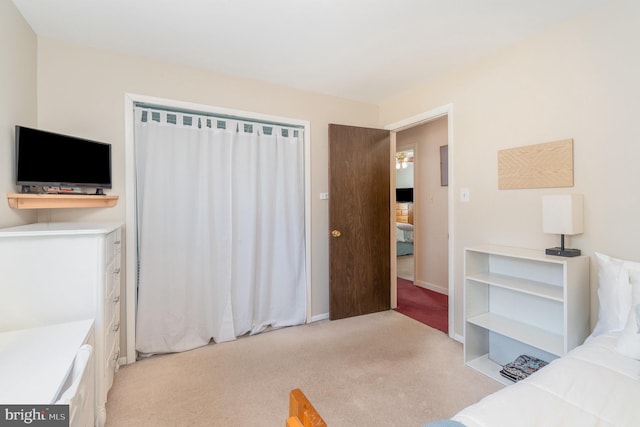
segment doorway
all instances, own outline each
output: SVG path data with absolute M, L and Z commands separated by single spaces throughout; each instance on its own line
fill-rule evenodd
M 395 218 L 396 226 L 395 233 L 396 247 L 397 277 L 413 283 L 415 270 L 414 259 L 414 214 L 413 210 L 414 184 L 414 146 L 406 147 L 397 145 L 395 157 L 395 172 L 396 176 L 395 193 Z
M 414 178 L 412 210 L 413 210 L 414 242 L 413 263 L 398 251 L 392 260 L 395 265 L 394 307 L 398 307 L 399 299 L 398 291 L 411 277 L 409 273 L 413 271 L 412 285 L 419 289 L 418 295 L 422 290 L 431 294 L 437 301 L 445 303 L 444 309 L 440 309 L 438 325 L 444 324 L 450 336 L 455 339 L 453 323 L 454 304 L 452 243 L 453 231 L 453 201 L 450 176 L 452 171 L 450 156 L 441 157 L 441 152 L 448 152 L 452 141 L 451 106 L 446 106 L 386 127 L 392 131 L 394 144 L 393 153 L 399 153 L 411 150 L 414 154 L 412 166 Z M 406 186 L 401 177 L 396 175 L 396 188 Z
M 385 130 L 329 124 L 329 180 L 331 197 L 329 207 L 329 240 L 339 246 L 354 246 L 351 252 L 358 255 L 358 266 L 341 270 L 351 272 L 350 276 L 340 273 L 341 266 L 350 259 L 343 257 L 340 250 L 332 250 L 332 242 L 329 246 L 329 319 L 339 318 L 373 312 L 368 309 L 361 309 L 356 305 L 367 301 L 370 293 L 353 282 L 346 292 L 340 284 L 349 283 L 349 278 L 357 278 L 360 284 L 363 276 L 353 271 L 377 271 L 381 265 L 384 269 L 371 276 L 380 279 L 368 284 L 386 295 L 386 303 L 377 306 L 377 310 L 386 310 L 397 307 L 397 267 L 395 239 L 391 239 L 395 229 L 395 217 L 391 214 L 395 207 L 395 194 L 391 194 L 395 186 L 395 176 L 393 163 L 396 150 L 396 140 L 399 132 L 430 122 L 446 116 L 446 132 L 449 151 L 448 157 L 450 166 L 447 173 L 447 223 L 440 228 L 446 229 L 447 240 L 446 248 L 442 250 L 446 263 L 447 279 L 442 291 L 448 292 L 447 301 L 455 301 L 453 278 L 454 263 L 453 254 L 453 180 L 453 147 L 452 104 L 444 106 L 386 126 Z M 378 224 L 373 231 L 363 228 L 359 221 L 375 216 L 368 213 L 349 212 L 350 204 L 338 202 L 340 192 L 347 192 L 349 197 L 363 200 L 355 204 L 359 209 L 373 207 L 380 209 L 381 216 L 386 217 L 384 224 Z M 359 164 L 366 165 L 370 169 L 365 173 L 356 172 L 355 177 L 364 177 L 364 185 L 359 187 L 368 191 L 356 191 L 351 187 L 363 180 L 344 180 L 340 170 L 349 170 Z M 463 336 L 454 336 L 454 303 L 447 306 L 447 323 L 450 337 L 459 341 L 463 340 Z M 378 244 L 384 241 L 387 250 L 376 250 L 377 256 L 366 256 L 359 248 L 368 248 L 372 242 Z M 334 145 L 343 149 L 349 140 L 356 142 L 357 150 L 350 149 L 345 153 L 332 153 Z M 352 307 L 344 316 L 332 317 L 332 306 Z M 368 176 L 385 176 L 385 181 L 373 186 Z M 344 234 L 342 229 L 346 222 L 356 227 Z M 343 206 L 348 211 L 341 214 L 339 208 L 335 213 L 333 207 Z M 363 161 L 363 156 L 374 156 L 371 160 Z M 334 179 L 334 168 L 337 174 L 338 179 Z M 344 300 L 350 301 L 354 304 L 345 304 Z M 382 252 L 386 252 L 388 256 L 382 256 Z M 367 267 L 361 269 L 360 264 Z M 420 258 L 419 252 L 415 257 Z

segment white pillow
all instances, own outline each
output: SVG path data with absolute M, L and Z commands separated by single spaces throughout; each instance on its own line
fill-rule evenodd
M 399 228 L 396 228 L 396 241 L 399 242 L 405 242 L 405 232 Z
M 414 228 L 413 224 L 405 223 L 399 223 L 399 222 L 395 224 L 397 224 L 397 228 L 404 231 L 413 231 L 414 229 Z
M 631 358 L 640 359 L 640 271 L 636 270 L 629 270 L 628 272 L 632 290 L 632 307 L 628 315 L 625 327 L 616 344 L 616 349 L 619 353 Z
M 598 301 L 599 303 L 598 320 L 591 336 L 594 337 L 601 334 L 624 330 L 632 304 L 632 290 L 629 281 L 629 269 L 640 270 L 640 263 L 618 259 L 597 252 L 595 253 L 598 270 Z

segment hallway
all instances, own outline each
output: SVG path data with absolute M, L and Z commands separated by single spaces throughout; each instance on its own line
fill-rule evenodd
M 413 255 L 405 255 L 397 257 L 397 277 L 408 280 L 413 282 L 414 278 L 414 259 Z
M 398 294 L 396 311 L 448 334 L 448 296 L 414 285 L 414 255 L 397 256 L 397 271 L 398 283 L 397 290 Z

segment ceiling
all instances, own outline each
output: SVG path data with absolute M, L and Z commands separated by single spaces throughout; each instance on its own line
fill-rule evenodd
M 370 103 L 379 103 L 450 71 L 488 56 L 582 13 L 608 0 L 187 0 L 12 0 L 37 35 L 135 55 L 203 68 L 217 72 Z

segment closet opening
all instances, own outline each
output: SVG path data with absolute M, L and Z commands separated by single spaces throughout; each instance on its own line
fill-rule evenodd
M 220 342 L 267 329 L 304 323 L 310 320 L 310 231 L 309 122 L 300 120 L 130 94 L 126 94 L 126 114 L 127 249 L 126 308 L 127 363 L 132 363 L 138 353 L 158 353 L 180 351 L 206 344 L 210 339 Z M 273 301 L 289 304 L 290 310 L 275 307 Z M 186 291 L 176 290 L 185 284 L 196 286 Z M 166 277 L 161 295 L 154 293 Z M 299 258 L 281 256 L 283 252 L 298 254 Z M 158 336 L 162 321 L 167 328 Z M 222 290 L 207 283 L 222 284 Z M 145 280 L 154 285 L 145 287 Z

